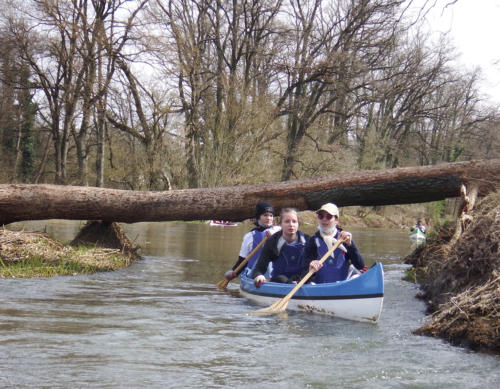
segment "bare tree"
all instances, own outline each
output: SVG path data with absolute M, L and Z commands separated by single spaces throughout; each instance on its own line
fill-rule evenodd
M 249 0 L 237 1 L 173 0 L 169 1 L 157 1 L 157 8 L 151 13 L 157 22 L 164 21 L 166 34 L 163 47 L 177 59 L 166 65 L 166 73 L 176 81 L 180 106 L 184 116 L 185 152 L 189 186 L 219 185 L 226 180 L 233 179 L 255 162 L 257 150 L 274 136 L 268 131 L 273 119 L 270 99 L 267 104 L 262 100 L 268 93 L 268 72 L 271 68 L 271 57 L 275 48 L 268 43 L 276 36 L 274 23 L 282 2 Z M 160 57 L 166 54 L 159 52 Z
M 123 59 L 118 59 L 118 65 L 124 77 L 123 87 L 130 104 L 131 109 L 120 113 L 108 111 L 107 116 L 107 120 L 116 128 L 132 136 L 139 141 L 144 147 L 144 152 L 147 162 L 146 189 L 158 189 L 156 182 L 163 179 L 162 175 L 161 160 L 163 148 L 163 138 L 168 127 L 168 122 L 171 111 L 169 107 L 165 105 L 165 100 L 154 92 L 147 89 L 139 82 L 138 78 L 134 75 L 129 66 Z
M 291 1 L 290 18 L 295 23 L 290 33 L 293 44 L 283 59 L 283 71 L 286 76 L 287 84 L 277 103 L 281 115 L 287 116 L 287 132 L 286 157 L 283 164 L 281 178 L 287 180 L 293 177 L 300 146 L 308 131 L 322 115 L 332 115 L 334 129 L 331 128 L 330 143 L 339 136 L 347 136 L 348 129 L 344 124 L 351 113 L 349 106 L 356 105 L 357 92 L 368 86 L 369 79 L 365 74 L 374 73 L 398 30 L 401 14 L 399 1 L 339 1 L 332 3 L 330 8 L 318 0 L 302 1 Z
M 424 38 L 417 36 L 414 42 L 407 40 L 395 47 L 391 54 L 386 57 L 385 67 L 378 72 L 382 74 L 370 92 L 371 97 L 362 110 L 362 119 L 357 124 L 355 132 L 359 145 L 358 160 L 361 168 L 390 167 L 418 163 L 423 165 L 472 158 L 467 149 L 478 135 L 478 124 L 494 117 L 481 112 L 477 90 L 478 73 L 466 74 L 453 68 L 453 57 L 449 45 L 441 43 L 433 49 L 424 43 Z
M 498 111 L 485 105 L 478 90 L 479 71 L 464 73 L 453 66 L 453 50 L 447 43 L 432 47 L 423 37 L 408 34 L 412 22 L 405 13 L 412 0 L 109 0 L 0 0 L 10 11 L 2 14 L 0 127 L 2 178 L 13 179 L 23 164 L 22 149 L 27 147 L 29 99 L 37 103 L 38 169 L 35 182 L 54 175 L 54 182 L 88 185 L 94 179 L 90 163 L 95 156 L 95 183 L 138 189 L 156 189 L 232 185 L 316 175 L 343 169 L 339 162 L 348 162 L 350 167 L 377 168 L 453 161 L 496 154 Z M 22 94 L 21 83 L 37 90 L 34 95 Z M 20 101 L 25 101 L 26 115 L 20 113 Z M 20 78 L 22 66 L 27 66 L 23 82 Z
M 115 70 L 115 60 L 127 42 L 134 18 L 147 1 L 137 2 L 133 9 L 127 0 L 73 0 L 66 2 L 54 2 L 46 0 L 32 0 L 28 2 L 9 1 L 14 11 L 8 21 L 9 36 L 17 42 L 21 60 L 28 64 L 35 79 L 34 85 L 42 93 L 37 95 L 40 105 L 40 117 L 50 131 L 54 150 L 55 183 L 68 183 L 68 156 L 72 147 L 76 145 L 76 158 L 79 167 L 78 180 L 80 184 L 88 185 L 88 175 L 89 135 L 93 123 L 97 124 L 97 132 L 100 137 L 100 151 L 102 155 L 103 128 L 104 124 L 105 96 Z M 92 121 L 92 117 L 95 112 L 100 113 L 99 120 Z M 119 11 L 122 16 L 127 15 L 123 21 L 117 18 Z
M 43 101 L 40 105 L 42 117 L 50 130 L 54 148 L 55 170 L 55 182 L 60 183 L 67 183 L 67 163 L 70 144 L 71 130 L 76 124 L 78 106 L 84 85 L 85 67 L 81 58 L 78 54 L 80 48 L 78 39 L 82 14 L 75 6 L 77 2 L 69 3 L 57 3 L 45 1 L 33 1 L 25 4 L 12 4 L 17 10 L 15 17 L 9 20 L 9 32 L 11 37 L 17 41 L 21 59 L 28 64 L 35 78 L 34 86 L 43 93 Z
M 137 2 L 134 8 L 128 10 L 128 15 L 123 12 L 128 8 L 127 1 L 121 0 L 92 0 L 91 5 L 85 0 L 80 3 L 82 15 L 81 29 L 82 33 L 81 38 L 82 42 L 80 53 L 86 66 L 85 75 L 85 82 L 82 95 L 82 116 L 79 130 L 73 129 L 76 146 L 82 184 L 87 184 L 87 173 L 88 139 L 91 122 L 95 130 L 97 148 L 96 165 L 96 186 L 103 186 L 104 180 L 104 153 L 105 135 L 107 100 L 108 89 L 116 68 L 116 63 L 131 37 L 137 15 L 148 1 Z M 126 17 L 117 17 L 120 13 Z M 95 117 L 92 123 L 93 114 Z

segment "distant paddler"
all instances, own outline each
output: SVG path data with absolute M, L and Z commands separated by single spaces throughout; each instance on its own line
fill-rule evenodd
M 417 229 L 421 231 L 421 232 L 425 234 L 426 232 L 426 227 L 423 223 L 421 219 L 419 219 L 415 225 L 411 228 L 412 233 L 413 232 Z

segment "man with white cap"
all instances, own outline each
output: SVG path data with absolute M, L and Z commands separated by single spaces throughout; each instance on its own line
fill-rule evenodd
M 324 283 L 345 280 L 348 274 L 350 263 L 356 268 L 362 272 L 366 271 L 364 261 L 352 238 L 352 234 L 337 227 L 339 220 L 339 211 L 337 206 L 332 203 L 326 203 L 317 211 L 318 223 L 318 231 L 311 238 L 308 242 L 305 249 L 305 259 L 310 269 L 316 271 L 313 281 L 316 283 Z M 321 265 L 318 260 L 333 246 L 338 239 L 344 239 L 346 243 L 338 247 L 328 259 Z

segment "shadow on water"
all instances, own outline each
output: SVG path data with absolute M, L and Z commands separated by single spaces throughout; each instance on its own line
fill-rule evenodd
M 381 260 L 384 264 L 386 285 L 383 311 L 379 324 L 360 323 L 312 314 L 292 312 L 283 317 L 260 317 L 249 314 L 257 307 L 240 296 L 236 282 L 231 283 L 227 291 L 218 290 L 214 285 L 234 262 L 246 227 L 215 227 L 193 223 L 140 223 L 125 226 L 128 236 L 143 247 L 144 259 L 121 271 L 80 276 L 37 279 L 0 279 L 2 302 L 0 311 L 0 387 L 71 387 L 76 386 L 154 388 L 174 387 L 213 388 L 228 386 L 239 388 L 271 387 L 284 388 L 496 388 L 500 378 L 500 359 L 454 347 L 438 339 L 416 336 L 410 332 L 424 321 L 425 305 L 414 297 L 418 287 L 401 280 L 406 265 L 401 264 L 401 258 L 411 250 L 407 234 L 399 231 L 361 230 L 353 231 L 357 243 L 369 264 Z M 69 232 L 78 229 L 68 222 L 50 221 L 46 231 L 65 241 L 73 239 Z

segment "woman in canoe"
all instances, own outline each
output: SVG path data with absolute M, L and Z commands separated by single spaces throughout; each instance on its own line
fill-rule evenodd
M 352 238 L 352 234 L 337 227 L 339 220 L 339 211 L 336 205 L 332 203 L 326 203 L 317 211 L 318 223 L 318 230 L 308 242 L 306 247 L 304 256 L 306 264 L 309 264 L 309 269 L 316 272 L 312 280 L 316 283 L 323 283 L 339 281 L 347 279 L 350 263 L 352 263 L 354 267 L 362 272 L 367 270 L 362 257 Z M 318 260 L 333 246 L 338 239 L 345 239 L 345 243 L 335 250 L 332 255 L 321 265 Z
M 255 286 L 259 287 L 263 282 L 270 281 L 284 283 L 291 283 L 300 279 L 300 276 L 307 267 L 303 261 L 303 254 L 308 237 L 298 230 L 299 226 L 298 214 L 296 210 L 292 208 L 285 208 L 281 211 L 280 218 L 281 231 L 276 233 L 269 238 L 264 245 L 259 258 L 250 276 L 254 279 Z M 272 269 L 268 279 L 265 275 L 270 263 L 272 263 Z
M 225 273 L 225 278 L 229 281 L 238 276 L 244 268 L 237 273 L 233 272 L 241 263 L 262 241 L 267 236 L 269 236 L 281 229 L 273 224 L 275 211 L 273 207 L 270 203 L 263 201 L 259 201 L 256 205 L 256 217 L 255 228 L 244 235 L 241 246 L 238 259 L 232 268 Z M 247 262 L 246 269 L 252 269 L 258 258 L 262 248 L 258 249 Z

